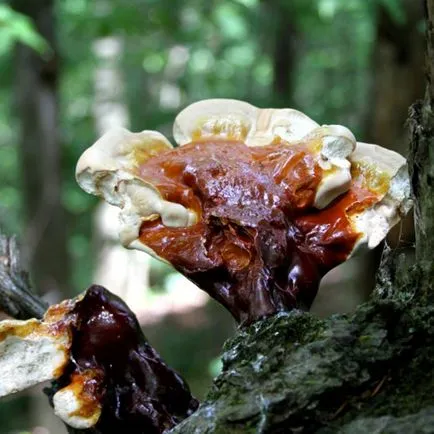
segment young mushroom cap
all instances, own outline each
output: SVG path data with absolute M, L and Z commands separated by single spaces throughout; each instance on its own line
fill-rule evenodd
M 184 109 L 175 119 L 174 136 L 180 148 L 172 148 L 156 133 L 108 133 L 84 153 L 77 164 L 77 180 L 86 191 L 96 194 L 121 208 L 121 241 L 126 247 L 140 249 L 170 263 L 227 307 L 240 322 L 249 322 L 282 309 L 297 307 L 310 308 L 322 276 L 357 252 L 372 249 L 382 241 L 389 230 L 411 207 L 410 186 L 405 159 L 396 153 L 374 145 L 358 143 L 350 130 L 340 125 L 319 125 L 301 112 L 291 109 L 260 109 L 241 101 L 222 99 L 199 101 Z M 156 147 L 148 137 L 158 138 L 165 145 Z M 136 157 L 135 147 L 139 147 L 141 158 Z

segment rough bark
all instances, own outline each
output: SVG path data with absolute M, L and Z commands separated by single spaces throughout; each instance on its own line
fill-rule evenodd
M 299 312 L 281 314 L 258 323 L 241 332 L 225 346 L 223 373 L 217 379 L 208 399 L 196 413 L 175 429 L 174 433 L 324 433 L 349 432 L 347 425 L 360 419 L 382 417 L 401 417 L 414 414 L 434 404 L 432 393 L 433 382 L 431 373 L 434 337 L 433 332 L 433 307 L 410 308 L 407 304 L 391 299 L 369 303 L 350 316 L 339 316 L 323 321 Z M 423 345 L 427 351 L 420 351 Z
M 378 287 L 371 301 L 363 305 L 352 315 L 337 315 L 325 320 L 320 320 L 308 314 L 295 311 L 259 321 L 247 329 L 243 329 L 225 345 L 223 373 L 215 380 L 214 386 L 207 399 L 196 413 L 173 430 L 174 433 L 343 433 L 407 433 L 434 432 L 433 362 L 434 358 L 433 281 L 434 276 L 432 254 L 434 247 L 434 98 L 434 0 L 427 0 L 428 21 L 427 88 L 425 100 L 414 105 L 411 111 L 411 147 L 410 166 L 415 199 L 417 238 L 417 264 L 409 269 L 403 269 L 405 263 L 393 251 L 389 251 L 382 266 Z
M 430 280 L 434 275 L 434 267 L 432 258 L 434 225 L 434 195 L 433 191 L 434 181 L 434 0 L 427 0 L 427 13 L 430 18 L 427 22 L 427 76 L 428 84 L 426 90 L 425 101 L 416 103 L 412 108 L 410 122 L 411 136 L 411 151 L 410 170 L 413 189 L 417 199 L 415 206 L 416 250 L 416 257 L 424 278 L 420 283 L 426 292 L 426 296 L 431 303 L 434 296 L 426 291 L 430 285 Z
M 26 219 L 26 229 L 22 235 L 25 248 L 24 254 L 28 257 L 34 283 L 39 292 L 59 291 L 66 295 L 69 275 L 65 213 L 61 201 L 61 151 L 58 124 L 58 58 L 56 54 L 56 42 L 54 26 L 54 0 L 14 0 L 11 5 L 18 11 L 30 17 L 34 22 L 38 31 L 50 44 L 52 51 L 42 56 L 27 46 L 17 45 L 15 52 L 15 88 L 17 114 L 20 120 L 21 127 L 19 144 L 20 150 L 24 208 Z

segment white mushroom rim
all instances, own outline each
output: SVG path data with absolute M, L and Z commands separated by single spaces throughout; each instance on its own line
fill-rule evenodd
M 351 131 L 345 127 L 337 125 L 321 126 L 301 112 L 291 109 L 260 109 L 241 101 L 225 99 L 213 99 L 197 102 L 187 107 L 176 117 L 174 125 L 174 138 L 178 145 L 182 146 L 196 140 L 213 139 L 224 139 L 239 140 L 250 146 L 268 146 L 278 137 L 289 144 L 305 141 L 312 143 L 324 173 L 315 195 L 314 208 L 323 209 L 349 189 L 355 172 L 364 172 L 369 183 L 368 187 L 375 190 L 379 199 L 376 204 L 351 216 L 351 222 L 361 235 L 349 257 L 356 252 L 374 248 L 384 239 L 388 232 L 412 206 L 410 195 L 410 185 L 405 158 L 396 153 L 373 144 L 357 143 Z M 125 129 L 117 128 L 108 132 L 82 154 L 77 165 L 76 176 L 78 183 L 86 192 L 102 197 L 108 202 L 121 208 L 120 219 L 120 240 L 125 247 L 143 250 L 163 261 L 156 253 L 138 240 L 142 222 L 160 217 L 163 224 L 168 227 L 186 227 L 198 222 L 195 212 L 178 203 L 164 200 L 158 189 L 138 176 L 138 166 L 152 156 L 172 149 L 170 142 L 158 132 L 145 130 L 139 133 L 133 133 Z
M 71 322 L 68 315 L 80 297 L 73 300 L 68 300 L 58 305 L 51 306 L 42 320 L 31 319 L 26 321 L 6 320 L 0 322 L 0 398 L 26 389 L 40 383 L 61 378 L 70 360 L 70 352 L 72 341 Z M 53 397 L 54 412 L 68 425 L 74 428 L 81 429 L 90 428 L 96 424 L 101 413 L 101 406 L 95 401 L 93 408 L 83 398 L 81 388 L 75 382 L 59 390 Z M 85 407 L 85 412 L 80 410 Z

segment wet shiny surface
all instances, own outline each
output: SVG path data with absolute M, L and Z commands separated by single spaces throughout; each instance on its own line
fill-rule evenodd
M 135 316 L 123 301 L 103 288 L 95 285 L 88 289 L 83 299 L 77 303 L 71 314 L 76 325 L 73 329 L 73 341 L 70 364 L 63 376 L 58 382 L 58 389 L 70 384 L 81 393 L 76 394 L 83 402 L 81 408 L 75 415 L 86 417 L 91 415 L 96 405 L 102 405 L 102 413 L 96 426 L 91 432 L 108 434 L 113 433 L 147 434 L 161 433 L 175 425 L 193 412 L 198 406 L 197 400 L 192 397 L 186 384 L 179 375 L 166 366 L 154 349 L 147 343 Z
M 140 240 L 229 309 L 238 322 L 248 323 L 266 315 L 296 307 L 309 308 L 316 294 L 322 276 L 347 258 L 359 236 L 352 228 L 348 218 L 351 213 L 375 201 L 375 195 L 365 188 L 355 185 L 323 211 L 313 209 L 315 194 L 322 177 L 322 170 L 318 163 L 317 143 L 286 144 L 277 142 L 264 147 L 249 147 L 239 141 L 219 141 L 195 142 L 151 158 L 141 164 L 138 175 L 158 188 L 164 199 L 181 204 L 197 213 L 198 223 L 186 228 L 166 228 L 159 218 L 142 223 Z

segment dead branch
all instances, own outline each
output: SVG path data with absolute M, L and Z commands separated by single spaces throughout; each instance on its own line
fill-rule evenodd
M 23 270 L 22 260 L 16 237 L 9 237 L 5 236 L 0 233 L 0 309 L 12 317 L 17 319 L 40 318 L 43 316 L 48 306 L 42 299 L 33 293 L 27 272 Z

